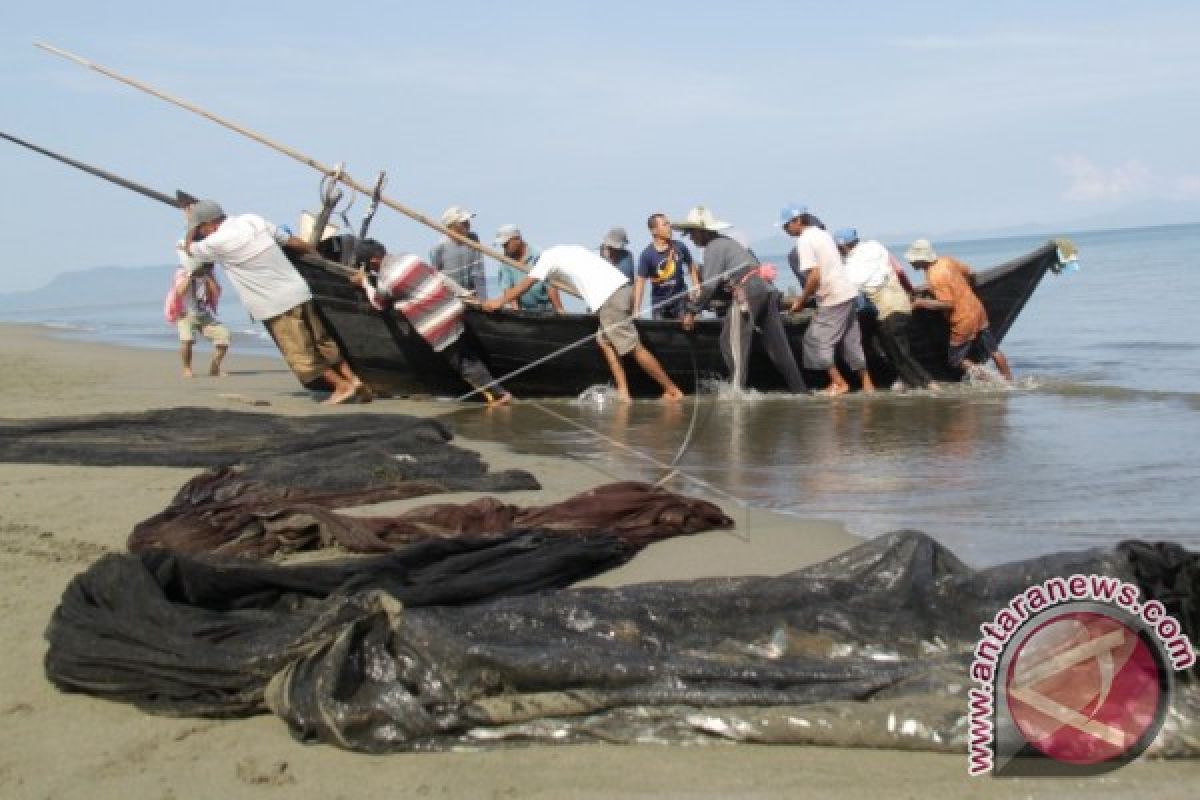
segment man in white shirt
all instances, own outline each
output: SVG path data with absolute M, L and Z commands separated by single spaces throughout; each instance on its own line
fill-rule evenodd
M 641 345 L 636 328 L 632 321 L 632 289 L 628 279 L 617 268 L 595 253 L 581 246 L 559 245 L 543 251 L 530 273 L 498 297 L 482 304 L 482 310 L 492 312 L 517 299 L 538 281 L 549 281 L 556 277 L 562 278 L 575 286 L 590 311 L 597 314 L 601 325 L 597 341 L 608 363 L 621 401 L 631 401 L 626 374 L 621 361 L 622 357 L 632 354 L 641 368 L 661 386 L 664 399 L 675 400 L 682 398 L 683 394 L 665 372 L 656 357 Z
M 840 395 L 849 391 L 849 385 L 835 364 L 835 348 L 858 377 L 864 392 L 873 391 L 874 387 L 867 371 L 855 306 L 858 289 L 848 278 L 836 243 L 804 206 L 790 204 L 781 211 L 780 224 L 784 231 L 795 238 L 799 273 L 805 273 L 803 292 L 790 309 L 795 312 L 803 308 L 809 298 L 815 296 L 817 308 L 803 338 L 803 359 L 806 368 L 827 371 L 830 381 L 828 395 Z
M 192 258 L 222 263 L 246 310 L 269 329 L 287 363 L 303 384 L 322 378 L 334 389 L 326 404 L 341 404 L 358 395 L 364 402 L 371 398 L 370 392 L 345 362 L 336 344 L 325 330 L 313 307 L 310 289 L 283 252 L 281 246 L 304 252 L 313 252 L 312 246 L 256 215 L 245 214 L 229 218 L 215 201 L 199 200 L 186 208 L 188 229 L 183 248 Z

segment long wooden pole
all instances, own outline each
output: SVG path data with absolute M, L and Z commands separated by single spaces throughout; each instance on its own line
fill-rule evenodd
M 220 125 L 261 143 L 341 182 L 364 195 L 370 196 L 374 189 L 361 183 L 345 172 L 326 165 L 309 156 L 247 128 L 232 122 L 183 99 L 175 97 L 133 78 L 121 74 L 69 52 L 45 43 L 35 42 L 36 47 L 76 63 L 84 67 L 204 117 Z M 452 230 L 418 211 L 385 196 L 380 195 L 380 203 L 481 253 L 525 273 L 530 272 L 530 268 L 500 252 L 475 241 Z M 555 288 L 577 297 L 581 297 L 574 288 L 556 281 Z

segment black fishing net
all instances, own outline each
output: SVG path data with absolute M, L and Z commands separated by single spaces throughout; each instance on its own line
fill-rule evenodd
M 749 741 L 878 746 L 961 751 L 966 747 L 967 666 L 982 623 L 1024 588 L 1055 576 L 1096 573 L 1137 581 L 1148 598 L 1169 593 L 1174 609 L 1193 609 L 1199 586 L 1196 557 L 1181 550 L 1136 546 L 1056 555 L 975 571 L 923 534 L 903 532 L 878 538 L 829 561 L 779 577 L 748 577 L 648 584 L 620 588 L 547 591 L 467 605 L 447 587 L 435 605 L 420 606 L 377 571 L 318 578 L 320 567 L 307 567 L 303 585 L 289 568 L 274 568 L 265 580 L 252 570 L 206 572 L 204 593 L 189 600 L 165 563 L 110 556 L 74 581 L 49 627 L 48 675 L 58 686 L 181 713 L 248 713 L 270 708 L 300 737 L 367 752 L 426 750 L 520 741 L 691 741 L 716 737 Z M 1175 694 L 1160 752 L 1196 754 L 1196 692 L 1189 686 Z M 562 546 L 561 540 L 541 539 L 538 547 Z
M 352 413 L 297 417 L 195 408 L 180 408 L 142 412 L 0 422 L 0 462 L 109 466 L 150 466 L 226 468 L 238 466 L 241 480 L 267 486 L 324 493 L 365 491 L 405 481 L 422 481 L 443 490 L 499 491 L 540 488 L 531 474 L 517 469 L 491 474 L 477 454 L 449 444 L 453 434 L 442 421 L 405 415 Z

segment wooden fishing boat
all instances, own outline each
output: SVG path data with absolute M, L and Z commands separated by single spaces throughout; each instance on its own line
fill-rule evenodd
M 486 313 L 471 308 L 466 317 L 467 336 L 494 375 L 519 397 L 576 396 L 590 386 L 608 384 L 612 378 L 594 339 L 599 323 L 593 314 L 541 315 L 515 311 Z M 317 309 L 357 373 L 372 384 L 398 394 L 466 395 L 470 390 L 460 378 L 400 317 L 375 311 L 360 292 L 342 276 L 311 262 L 296 260 L 296 267 L 312 287 Z M 640 320 L 636 322 L 643 344 L 653 353 L 680 388 L 692 394 L 708 382 L 729 380 L 718 344 L 720 319 L 699 319 L 693 332 L 684 332 L 676 321 Z M 1029 254 L 977 274 L 976 291 L 988 313 L 992 332 L 1001 342 L 1047 271 L 1058 271 L 1062 266 L 1058 246 L 1052 240 Z M 943 313 L 915 310 L 910 330 L 912 353 L 937 380 L 957 380 L 962 376 L 946 364 L 948 330 Z M 876 329 L 874 316 L 860 313 L 870 373 L 878 386 L 889 386 L 896 376 L 873 342 Z M 749 364 L 748 385 L 762 391 L 783 390 L 783 382 L 756 341 Z M 813 312 L 785 315 L 785 325 L 794 352 L 799 355 L 803 336 Z M 655 396 L 658 387 L 632 364 L 627 370 L 634 395 Z M 823 373 L 805 371 L 809 385 L 819 389 L 827 383 Z

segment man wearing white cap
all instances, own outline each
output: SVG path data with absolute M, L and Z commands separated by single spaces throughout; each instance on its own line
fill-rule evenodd
M 451 278 L 454 282 L 475 293 L 477 298 L 487 298 L 485 271 L 482 255 L 478 250 L 449 237 L 444 237 L 430 251 L 429 263 L 439 271 Z M 452 205 L 443 212 L 441 219 L 442 224 L 459 235 L 478 242 L 478 235 L 471 230 L 470 221 L 476 214 L 459 206 Z
M 855 304 L 859 291 L 846 275 L 841 255 L 834 240 L 819 224 L 817 219 L 803 205 L 789 204 L 782 209 L 779 222 L 783 230 L 796 239 L 796 250 L 799 271 L 806 274 L 802 294 L 793 304 L 792 312 L 800 311 L 810 298 L 815 296 L 817 308 L 803 339 L 803 358 L 806 368 L 827 371 L 831 385 L 825 392 L 833 396 L 848 392 L 850 387 L 835 363 L 835 350 L 839 352 L 849 367 L 858 375 L 863 392 L 873 391 L 874 387 L 866 367 Z
M 300 252 L 314 252 L 311 245 L 254 214 L 245 214 L 228 218 L 218 204 L 210 200 L 198 200 L 187 207 L 188 230 L 182 249 L 195 260 L 221 262 L 249 314 L 268 328 L 287 363 L 303 384 L 322 379 L 334 389 L 326 404 L 341 404 L 356 396 L 366 402 L 372 394 L 350 368 L 316 314 L 309 287 L 282 251 L 281 245 Z
M 550 282 L 554 277 L 561 277 L 575 286 L 590 311 L 598 315 L 600 326 L 596 339 L 609 365 L 620 399 L 625 402 L 631 401 L 627 378 L 621 359 L 631 354 L 643 370 L 661 386 L 665 400 L 678 400 L 684 395 L 665 372 L 657 358 L 641 344 L 632 317 L 632 288 L 627 278 L 615 267 L 587 248 L 575 245 L 560 245 L 544 250 L 530 273 L 498 297 L 483 304 L 482 311 L 492 312 L 515 300 L 540 281 Z
M 974 274 L 966 264 L 950 256 L 938 256 L 929 239 L 916 239 L 904 256 L 917 270 L 926 271 L 926 281 L 935 298 L 918 298 L 912 303 L 915 308 L 945 312 L 950 328 L 948 358 L 949 365 L 956 368 L 962 367 L 969 372 L 978 364 L 992 358 L 1004 378 L 1010 381 L 1014 378 L 1007 359 L 1000 350 L 990 330 L 986 311 L 972 288 Z
M 764 274 L 757 258 L 751 251 L 723 233 L 732 226 L 716 219 L 707 208 L 697 206 L 691 210 L 683 222 L 672 223 L 670 227 L 683 231 L 704 253 L 697 298 L 688 300 L 681 324 L 685 332 L 693 329 L 697 315 L 706 309 L 718 295 L 730 296 L 734 304 L 726 315 L 720 337 L 722 356 L 735 386 L 744 387 L 748 379 L 748 364 L 755 327 L 762 331 L 764 348 L 791 392 L 806 393 L 807 388 L 787 339 L 778 308 L 779 293 Z
M 544 281 L 537 281 L 511 303 L 512 309 L 532 313 L 563 313 L 564 309 L 559 292 L 555 287 Z M 511 223 L 499 227 L 493 244 L 510 258 L 519 263 L 532 267 L 540 257 L 540 252 L 525 241 L 519 228 Z M 499 293 L 503 293 L 522 281 L 526 274 L 506 263 L 500 263 L 498 270 Z
M 613 227 L 605 235 L 600 246 L 600 253 L 602 257 L 621 271 L 623 275 L 632 282 L 635 277 L 635 268 L 632 254 L 629 249 L 629 239 L 624 227 Z

